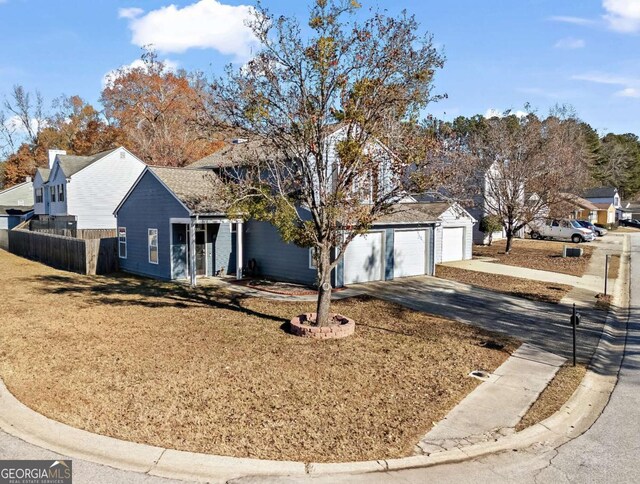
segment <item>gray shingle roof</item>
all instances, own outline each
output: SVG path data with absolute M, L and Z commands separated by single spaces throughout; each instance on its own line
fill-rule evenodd
M 64 155 L 57 155 L 61 169 L 67 178 L 71 177 L 71 176 L 116 150 L 114 149 L 98 153 L 94 155 L 88 156 Z
M 617 191 L 615 187 L 597 187 L 599 188 L 588 189 L 584 194 L 584 198 L 604 198 L 613 197 Z
M 210 214 L 225 215 L 228 207 L 222 196 L 224 187 L 218 176 L 208 170 L 200 169 L 157 167 L 147 167 L 154 173 L 193 214 Z
M 246 165 L 254 163 L 257 161 L 266 161 L 273 158 L 276 150 L 270 147 L 267 141 L 260 139 L 254 139 L 240 143 L 227 142 L 222 148 L 212 154 L 189 165 L 188 168 L 197 168 L 212 169 Z
M 440 216 L 449 209 L 451 205 L 445 202 L 435 202 L 433 203 L 400 203 L 393 206 L 390 212 L 382 216 L 374 222 L 374 225 L 394 224 L 405 223 L 403 224 L 422 223 L 433 223 L 438 221 Z
M 44 182 L 47 182 L 49 178 L 51 169 L 47 168 L 39 167 L 37 169 L 38 174 L 39 172 Z

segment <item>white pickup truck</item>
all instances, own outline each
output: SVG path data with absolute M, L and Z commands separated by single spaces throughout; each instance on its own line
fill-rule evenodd
M 595 237 L 594 233 L 589 229 L 582 227 L 576 220 L 560 219 L 550 219 L 544 222 L 537 222 L 530 225 L 530 235 L 532 239 L 546 239 L 569 240 L 575 243 L 593 241 Z

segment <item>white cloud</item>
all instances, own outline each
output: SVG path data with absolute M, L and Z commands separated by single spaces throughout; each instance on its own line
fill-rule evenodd
M 19 135 L 26 135 L 28 131 L 25 124 L 19 116 L 15 115 L 5 120 L 4 125 L 12 132 Z M 40 121 L 33 117 L 30 121 L 30 126 L 33 132 L 37 132 L 40 125 Z M 44 128 L 46 127 L 46 123 L 43 122 L 41 127 Z M 0 0 L 1 4 L 3 0 Z
M 144 10 L 140 8 L 134 7 L 131 7 L 127 8 L 122 8 L 118 10 L 118 14 L 119 18 L 133 19 L 140 16 L 140 15 L 144 13 Z
M 640 88 L 628 87 L 627 87 L 615 93 L 616 96 L 634 98 L 640 98 Z
M 499 110 L 494 108 L 490 108 L 485 112 L 484 117 L 488 119 L 495 117 L 501 118 L 505 116 L 505 114 L 510 115 L 514 115 L 519 118 L 525 117 L 529 114 L 527 112 L 520 110 L 513 111 L 509 110 L 508 112 Z
M 560 49 L 572 50 L 577 49 L 584 48 L 586 44 L 584 40 L 571 37 L 567 37 L 561 39 L 557 41 L 554 47 Z
M 234 56 L 237 62 L 244 62 L 250 58 L 257 41 L 251 30 L 244 24 L 251 16 L 253 8 L 247 5 L 232 6 L 223 4 L 216 0 L 201 0 L 182 8 L 171 5 L 147 12 L 132 12 L 129 8 L 125 13 L 129 21 L 129 27 L 132 32 L 132 43 L 141 47 L 148 46 L 165 53 L 181 53 L 193 48 L 213 49 L 225 55 Z
M 581 17 L 565 16 L 551 16 L 548 20 L 557 22 L 574 24 L 575 25 L 591 25 L 595 23 L 592 19 L 585 18 Z
M 146 69 L 146 65 L 142 59 L 136 59 L 127 65 L 123 65 L 118 68 L 109 71 L 102 77 L 102 87 L 104 88 L 111 85 L 118 77 L 134 69 Z M 167 72 L 175 72 L 178 67 L 178 62 L 168 59 L 162 61 Z
M 616 86 L 622 87 L 622 89 L 614 93 L 615 96 L 633 98 L 640 98 L 640 78 L 623 76 L 607 73 L 596 72 L 594 73 L 590 73 L 571 76 L 573 80 L 577 80 L 589 82 L 597 84 Z
M 640 1 L 636 0 L 603 0 L 603 7 L 606 12 L 603 17 L 609 27 L 613 30 L 625 33 L 631 33 L 640 31 Z

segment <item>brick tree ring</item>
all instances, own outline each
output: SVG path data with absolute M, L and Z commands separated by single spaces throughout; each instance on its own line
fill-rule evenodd
M 315 326 L 316 313 L 308 313 L 297 316 L 290 321 L 290 329 L 291 333 L 297 336 L 318 339 L 334 339 L 343 338 L 352 335 L 355 330 L 355 321 L 339 314 L 330 314 L 331 323 L 327 326 L 321 327 Z

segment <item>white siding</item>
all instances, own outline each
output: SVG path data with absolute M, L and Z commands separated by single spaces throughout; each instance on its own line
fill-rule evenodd
M 20 207 L 19 206 L 29 207 L 33 206 L 33 184 L 30 182 L 26 182 L 19 184 L 5 190 L 0 190 L 0 206 Z
M 8 223 L 9 217 L 7 216 L 0 216 L 0 230 L 7 230 L 8 228 Z
M 113 212 L 142 172 L 145 166 L 142 162 L 121 147 L 74 175 L 67 187 L 68 213 L 77 217 L 77 229 L 116 229 L 116 219 Z M 124 153 L 123 159 L 120 154 Z
M 464 259 L 472 259 L 473 232 L 474 222 L 472 217 L 463 210 L 453 206 L 439 217 L 442 223 L 442 225 L 436 229 L 435 240 L 435 260 L 437 264 L 442 262 L 442 251 L 443 227 L 464 227 L 464 232 L 463 255 Z

